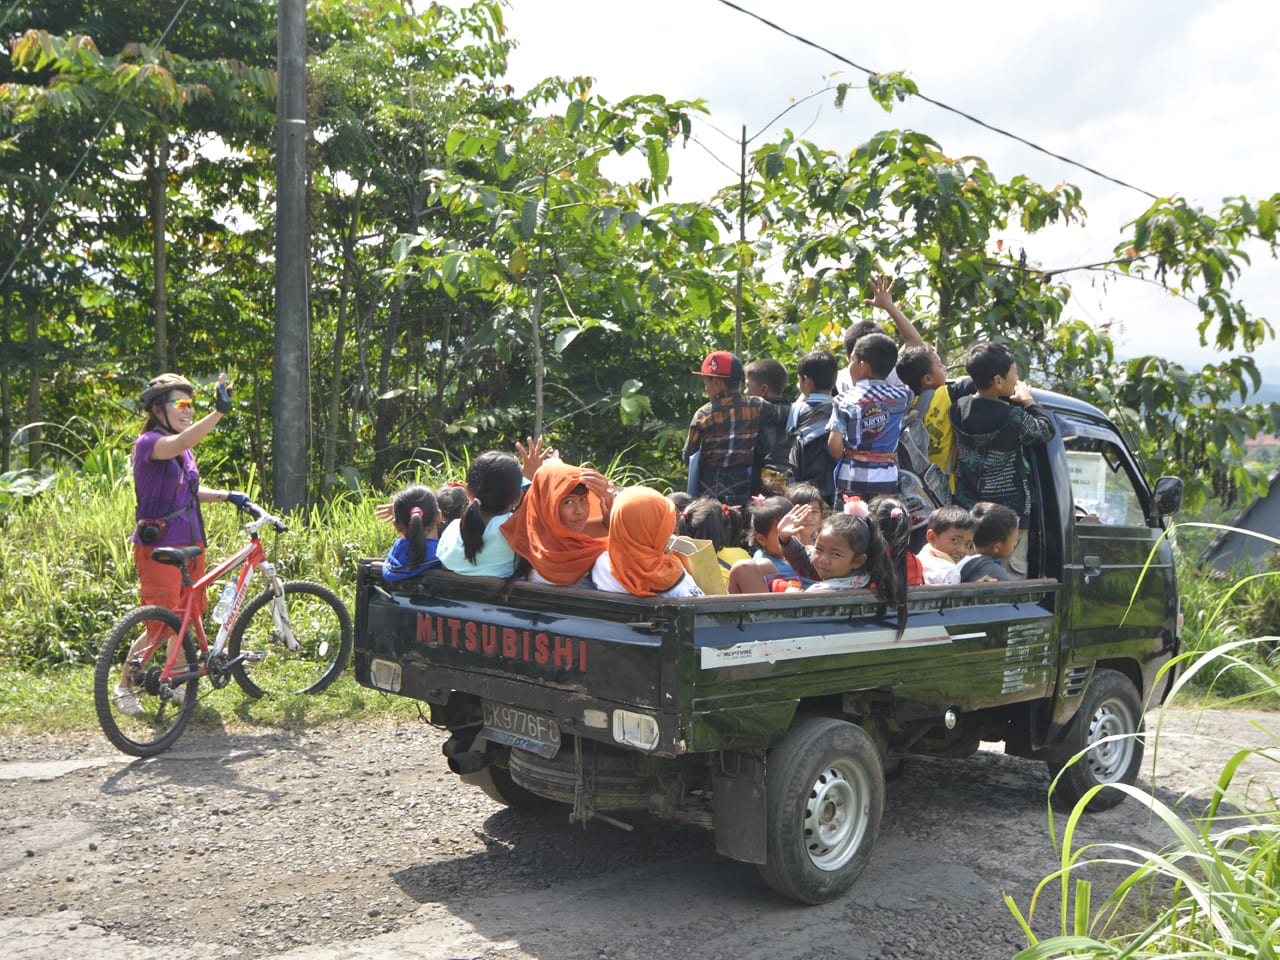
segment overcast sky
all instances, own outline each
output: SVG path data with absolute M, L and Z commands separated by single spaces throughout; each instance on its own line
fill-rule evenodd
M 972 5 L 919 0 L 896 7 L 845 0 L 737 0 L 741 5 L 870 69 L 906 71 L 923 93 L 1157 195 L 1182 195 L 1216 213 L 1225 196 L 1264 197 L 1280 190 L 1280 56 L 1276 51 L 1280 6 L 1273 0 L 1153 0 L 1043 4 L 1018 0 L 994 0 Z M 506 26 L 519 45 L 510 58 L 509 80 L 519 89 L 549 74 L 594 76 L 598 93 L 611 100 L 642 92 L 709 102 L 710 123 L 694 122 L 698 142 L 672 157 L 675 199 L 704 199 L 735 176 L 706 152 L 737 169 L 738 147 L 713 127 L 737 137 L 743 124 L 752 138 L 791 103 L 835 81 L 857 84 L 840 111 L 827 94 L 789 113 L 755 142 L 766 142 L 787 127 L 824 146 L 849 151 L 881 128 L 915 128 L 935 138 L 950 156 L 981 155 L 1001 180 L 1022 173 L 1049 186 L 1067 180 L 1082 188 L 1089 226 L 1026 238 L 1015 228 L 1004 237 L 1016 249 L 1025 242 L 1030 260 L 1052 268 L 1107 259 L 1121 236 L 1121 226 L 1145 210 L 1150 200 L 918 100 L 884 113 L 865 92 L 865 75 L 714 0 L 510 0 Z M 1214 358 L 1197 346 L 1198 310 L 1144 283 L 1083 272 L 1067 275 L 1074 291 L 1068 314 L 1095 324 L 1112 319 L 1120 354 L 1156 353 L 1195 366 Z M 1255 314 L 1280 324 L 1280 264 L 1260 254 L 1236 292 Z M 1256 355 L 1260 366 L 1280 370 L 1280 344 L 1272 340 Z

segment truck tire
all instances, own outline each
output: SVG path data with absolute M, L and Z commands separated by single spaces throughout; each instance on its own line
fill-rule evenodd
M 1137 690 L 1128 678 L 1115 670 L 1100 668 L 1095 671 L 1080 707 L 1067 732 L 1060 755 L 1068 761 L 1049 760 L 1048 765 L 1051 776 L 1061 775 L 1051 795 L 1055 805 L 1070 809 L 1092 788 L 1098 785 L 1135 782 L 1144 753 L 1142 704 Z M 1086 809 L 1093 812 L 1109 809 L 1119 804 L 1126 795 L 1119 790 L 1102 790 L 1091 799 Z M 1092 746 L 1089 752 L 1072 762 L 1070 758 Z M 1119 737 L 1102 743 L 1108 737 Z
M 588 786 L 587 798 L 592 808 L 599 811 L 646 809 L 655 786 L 649 777 L 638 775 L 634 769 L 635 756 L 626 750 L 612 748 L 592 742 L 583 744 L 583 767 Z M 549 759 L 518 749 L 511 750 L 510 770 L 516 785 L 563 803 L 574 804 L 580 780 L 573 749 L 562 748 L 555 758 Z
M 463 782 L 477 787 L 494 801 L 510 808 L 520 810 L 530 810 L 544 808 L 554 801 L 533 793 L 513 781 L 508 768 L 490 764 L 478 772 L 460 775 Z
M 758 867 L 765 882 L 779 894 L 804 903 L 817 904 L 833 900 L 849 889 L 866 865 L 877 836 L 883 808 L 884 780 L 880 756 L 872 738 L 858 726 L 844 721 L 821 717 L 799 720 L 769 754 L 766 767 L 767 827 L 766 863 Z

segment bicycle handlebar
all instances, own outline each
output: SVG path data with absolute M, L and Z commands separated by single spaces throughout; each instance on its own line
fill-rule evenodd
M 278 532 L 288 532 L 288 528 L 284 521 L 268 513 L 261 507 L 251 501 L 247 501 L 242 505 L 237 507 L 243 512 L 255 518 L 245 525 L 245 530 L 251 534 L 255 534 L 264 526 L 269 524 Z

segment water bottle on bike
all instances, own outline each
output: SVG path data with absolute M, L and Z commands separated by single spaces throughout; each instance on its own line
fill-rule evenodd
M 222 590 L 219 600 L 212 613 L 213 621 L 219 625 L 224 624 L 230 614 L 235 600 L 236 592 L 234 583 L 227 583 Z

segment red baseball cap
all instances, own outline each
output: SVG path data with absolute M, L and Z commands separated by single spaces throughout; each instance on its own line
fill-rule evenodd
M 729 351 L 716 351 L 711 353 L 705 358 L 699 371 L 693 371 L 698 375 L 710 377 L 715 377 L 741 381 L 743 374 L 742 362 Z

